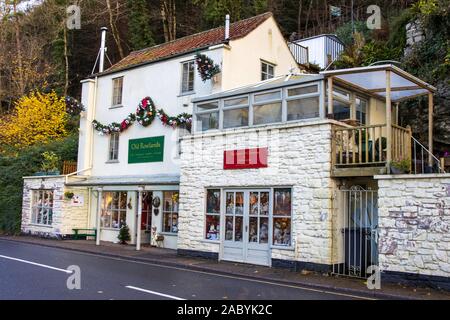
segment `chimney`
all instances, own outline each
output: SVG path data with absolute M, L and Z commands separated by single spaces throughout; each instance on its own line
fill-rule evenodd
M 227 14 L 225 20 L 225 39 L 226 41 L 229 40 L 230 34 L 230 16 L 231 15 Z
M 99 71 L 100 73 L 104 71 L 104 62 L 106 50 L 105 44 L 106 42 L 106 33 L 108 29 L 106 27 L 102 27 L 101 30 L 101 39 L 100 56 Z

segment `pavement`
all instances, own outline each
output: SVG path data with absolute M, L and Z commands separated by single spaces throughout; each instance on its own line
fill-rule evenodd
M 47 299 L 149 299 L 175 297 L 186 299 L 283 299 L 315 299 L 395 299 L 450 300 L 450 293 L 430 288 L 409 287 L 402 284 L 382 283 L 381 290 L 369 290 L 364 280 L 345 277 L 331 276 L 308 272 L 294 272 L 289 270 L 196 258 L 178 256 L 175 250 L 143 246 L 141 251 L 136 251 L 135 247 L 102 242 L 100 246 L 96 246 L 94 241 L 78 240 L 55 240 L 24 236 L 0 236 L 0 299 L 35 299 L 37 292 L 47 292 L 46 296 L 36 296 Z M 67 290 L 65 280 L 67 276 L 66 270 L 68 265 L 79 265 L 83 273 L 83 283 L 88 283 L 88 287 L 77 293 Z M 59 275 L 44 277 L 52 280 L 45 283 L 45 288 L 37 284 L 32 272 L 24 272 L 30 265 L 38 272 L 50 273 Z M 35 266 L 44 263 L 47 267 Z M 35 284 L 30 289 L 29 283 Z M 59 272 L 52 269 L 64 270 Z

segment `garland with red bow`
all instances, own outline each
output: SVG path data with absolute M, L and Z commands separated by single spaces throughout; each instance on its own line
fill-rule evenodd
M 98 131 L 100 135 L 108 135 L 115 132 L 119 133 L 124 131 L 127 129 L 136 121 L 140 124 L 145 127 L 149 126 L 154 120 L 156 116 L 160 119 L 163 125 L 173 127 L 171 128 L 184 127 L 189 130 L 191 129 L 192 115 L 185 113 L 183 113 L 173 117 L 166 114 L 163 109 L 157 110 L 151 98 L 146 96 L 139 104 L 136 110 L 136 113 L 131 113 L 119 123 L 113 122 L 107 125 L 102 124 L 96 120 L 92 121 L 94 129 Z

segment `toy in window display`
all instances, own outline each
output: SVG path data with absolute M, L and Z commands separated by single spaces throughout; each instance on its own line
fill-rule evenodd
M 266 221 L 261 221 L 260 232 L 260 243 L 267 243 L 268 241 L 268 233 L 269 235 L 268 226 L 268 222 Z
M 253 192 L 250 197 L 250 214 L 254 215 L 258 215 L 258 198 L 257 194 L 253 194 Z
M 207 238 L 210 240 L 218 240 L 218 231 L 216 230 L 216 226 L 212 223 L 209 228 L 209 233 L 208 231 Z
M 258 242 L 257 233 L 257 229 L 256 225 L 252 224 L 250 227 L 249 240 L 249 242 Z
M 233 238 L 233 218 L 231 217 L 227 217 L 226 220 L 226 229 L 225 240 L 227 240 L 231 241 Z

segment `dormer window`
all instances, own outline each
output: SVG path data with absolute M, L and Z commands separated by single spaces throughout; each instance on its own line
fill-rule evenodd
M 113 78 L 113 88 L 112 105 L 113 107 L 122 105 L 122 101 L 123 83 L 123 77 Z
M 195 74 L 194 72 L 195 66 L 195 62 L 193 61 L 187 61 L 189 62 L 184 62 L 182 65 L 182 79 L 181 92 L 182 94 L 192 92 L 194 91 L 194 78 Z
M 269 63 L 264 61 L 261 61 L 261 79 L 262 81 L 270 79 L 274 77 L 274 73 L 275 65 Z

